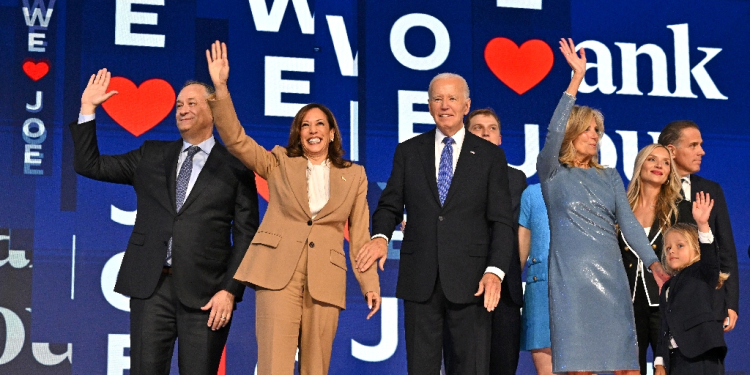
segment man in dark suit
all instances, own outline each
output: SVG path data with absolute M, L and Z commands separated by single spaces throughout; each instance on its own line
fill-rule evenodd
M 366 252 L 383 256 L 395 226 L 401 222 L 405 208 L 410 219 L 401 247 L 400 265 L 396 296 L 404 300 L 405 331 L 408 369 L 410 374 L 436 374 L 440 371 L 443 346 L 443 326 L 449 336 L 451 360 L 446 369 L 449 374 L 488 374 L 491 330 L 491 314 L 500 299 L 502 279 L 511 264 L 513 244 L 512 217 L 506 158 L 501 149 L 466 131 L 463 125 L 463 117 L 469 112 L 470 102 L 468 86 L 463 78 L 455 74 L 443 73 L 433 79 L 429 87 L 429 108 L 437 128 L 399 144 L 395 152 L 392 172 L 373 215 L 373 239 L 362 248 Z
M 523 296 L 520 261 L 518 247 L 518 237 L 514 235 L 513 257 L 510 265 L 502 282 L 501 297 L 497 308 L 492 314 L 492 333 L 490 357 L 490 374 L 515 375 L 518 366 L 520 350 L 521 320 L 520 312 L 523 305 Z M 466 127 L 473 134 L 483 138 L 498 146 L 502 144 L 501 124 L 497 115 L 491 108 L 473 110 L 466 118 Z M 508 171 L 509 185 L 513 216 L 513 233 L 517 233 L 521 198 L 523 191 L 527 188 L 526 176 L 523 172 L 508 165 Z
M 192 81 L 187 83 L 177 97 L 176 120 L 182 139 L 173 142 L 147 141 L 138 149 L 119 155 L 99 155 L 94 115 L 96 107 L 117 93 L 106 92 L 111 74 L 103 69 L 91 77 L 82 97 L 82 105 L 78 122 L 70 124 L 75 150 L 75 169 L 77 173 L 96 180 L 132 185 L 136 193 L 138 215 L 118 275 L 115 291 L 130 297 L 131 323 L 130 374 L 169 374 L 175 339 L 179 338 L 178 362 L 181 374 L 208 374 L 217 372 L 236 302 L 241 301 L 245 287 L 232 278 L 259 225 L 257 195 L 253 175 L 221 145 L 215 142 L 213 135 L 213 118 L 206 99 L 213 89 L 207 85 Z
M 735 326 L 738 317 L 739 307 L 739 276 L 736 250 L 727 205 L 722 188 L 718 183 L 694 174 L 700 171 L 702 157 L 705 153 L 702 147 L 702 137 L 697 124 L 688 120 L 679 120 L 667 124 L 660 134 L 658 142 L 668 148 L 672 153 L 678 174 L 682 180 L 683 194 L 685 199 L 693 201 L 697 192 L 704 192 L 714 199 L 715 204 L 709 219 L 709 225 L 714 236 L 718 252 L 721 272 L 729 273 L 730 277 L 724 284 L 720 293 L 716 293 L 717 299 L 724 299 L 716 302 L 721 307 L 719 312 L 722 318 L 726 318 L 725 332 L 731 331 Z

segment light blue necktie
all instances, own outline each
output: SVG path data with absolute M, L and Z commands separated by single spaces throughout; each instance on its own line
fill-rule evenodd
M 184 151 L 187 152 L 187 156 L 180 169 L 176 183 L 176 211 L 179 212 L 183 205 L 186 197 L 187 190 L 192 172 L 194 155 L 202 150 L 197 146 L 190 146 Z M 172 238 L 169 239 L 167 256 L 165 261 L 165 265 L 171 267 L 172 259 Z
M 438 188 L 441 207 L 444 203 L 451 184 L 451 182 L 453 175 L 453 150 L 452 145 L 456 142 L 450 137 L 445 137 L 442 142 L 446 145 L 445 146 L 442 151 L 439 165 L 438 180 Z

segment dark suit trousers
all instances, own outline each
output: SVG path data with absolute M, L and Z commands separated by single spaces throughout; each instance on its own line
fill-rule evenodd
M 520 352 L 521 320 L 520 307 L 514 303 L 511 297 L 507 283 L 503 283 L 501 291 L 501 298 L 496 309 L 492 313 L 492 329 L 491 344 L 490 367 L 490 374 L 495 375 L 515 375 L 517 370 Z
M 444 294 L 438 277 L 432 296 L 425 302 L 404 301 L 404 318 L 408 373 L 412 375 L 427 374 L 432 375 L 440 373 L 442 358 L 444 329 L 448 337 L 444 338 L 451 344 L 445 345 L 446 355 L 446 373 L 450 375 L 457 374 L 485 375 L 489 373 L 489 353 L 491 330 L 491 315 L 483 306 L 483 299 L 479 302 L 471 304 L 457 304 L 449 302 Z
M 695 358 L 688 358 L 683 355 L 678 348 L 670 350 L 670 368 L 668 372 L 669 375 L 725 375 L 722 350 L 718 348 L 709 351 Z
M 178 352 L 179 373 L 183 375 L 194 374 L 216 374 L 227 338 L 231 322 L 226 327 L 213 331 L 207 325 L 210 311 L 189 308 L 180 303 L 174 290 L 171 275 L 162 275 L 155 291 L 151 297 L 144 299 L 130 298 L 131 316 L 131 347 L 130 351 L 131 363 L 130 375 L 169 374 L 175 339 L 179 339 Z
M 639 363 L 641 375 L 646 375 L 648 370 L 647 361 L 647 351 L 650 344 L 653 353 L 657 349 L 659 332 L 661 325 L 661 318 L 658 306 L 654 307 L 649 306 L 647 297 L 644 290 L 641 279 L 639 280 L 633 305 L 639 353 Z

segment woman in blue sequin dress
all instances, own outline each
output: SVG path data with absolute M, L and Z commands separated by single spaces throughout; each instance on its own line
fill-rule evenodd
M 634 250 L 654 273 L 660 285 L 668 278 L 650 246 L 643 230 L 631 211 L 619 173 L 614 168 L 605 168 L 597 163 L 598 144 L 603 132 L 603 119 L 600 112 L 587 107 L 574 106 L 575 97 L 586 70 L 585 51 L 581 49 L 579 57 L 572 40 L 560 41 L 560 49 L 574 72 L 569 86 L 559 102 L 549 126 L 545 145 L 538 158 L 537 167 L 550 222 L 549 286 L 550 328 L 553 369 L 554 373 L 573 372 L 614 372 L 618 374 L 637 374 L 639 368 L 635 326 L 628 282 L 619 248 L 616 227 L 617 223 Z

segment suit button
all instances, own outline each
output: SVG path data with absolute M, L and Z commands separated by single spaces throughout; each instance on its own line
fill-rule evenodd
M 537 263 L 537 260 L 534 258 L 532 258 L 532 263 Z
M 443 221 L 444 220 L 443 216 L 439 216 L 439 221 Z
M 533 278 L 534 281 L 537 281 L 537 277 L 535 275 Z
M 625 247 L 625 251 L 629 251 L 631 249 L 629 247 Z
M 310 220 L 308 220 L 307 225 L 310 226 L 312 225 L 312 221 Z
M 633 264 L 631 264 L 633 263 L 629 264 L 629 268 L 632 268 Z
M 652 244 L 652 248 L 655 249 L 657 248 L 657 245 L 656 244 Z
M 314 242 L 310 242 L 309 245 L 310 248 L 314 248 L 315 246 Z

